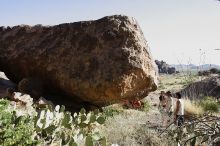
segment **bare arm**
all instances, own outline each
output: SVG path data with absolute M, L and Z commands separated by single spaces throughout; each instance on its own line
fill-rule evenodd
M 180 101 L 178 100 L 176 103 L 176 108 L 174 112 L 174 115 L 178 115 L 177 114 L 179 110 L 180 105 Z
M 177 118 L 177 114 L 179 110 L 180 103 L 179 99 L 176 103 L 176 107 L 174 113 L 174 122 L 176 123 Z

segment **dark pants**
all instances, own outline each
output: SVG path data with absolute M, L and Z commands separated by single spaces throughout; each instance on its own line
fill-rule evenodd
M 182 126 L 184 122 L 184 116 L 182 115 L 176 115 L 177 122 L 177 126 Z

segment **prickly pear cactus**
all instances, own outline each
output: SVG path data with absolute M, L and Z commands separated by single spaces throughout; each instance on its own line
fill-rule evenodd
M 106 145 L 106 141 L 105 137 L 102 137 L 98 132 L 94 132 L 94 128 L 100 124 L 104 124 L 105 120 L 105 119 L 98 110 L 97 110 L 93 112 L 86 113 L 86 109 L 80 109 L 82 110 L 78 113 L 74 113 L 72 117 L 71 113 L 65 111 L 65 107 L 57 105 L 55 108 L 55 110 L 51 110 L 50 108 L 42 110 L 36 119 L 35 126 L 37 134 L 38 135 L 43 138 L 45 142 L 43 143 L 49 144 L 58 143 L 62 145 L 68 145 L 77 146 L 80 141 L 84 141 L 86 146 L 92 146 L 97 143 L 104 146 Z

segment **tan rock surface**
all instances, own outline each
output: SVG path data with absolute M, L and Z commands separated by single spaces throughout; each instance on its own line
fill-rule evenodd
M 107 17 L 94 21 L 78 22 L 44 27 L 39 25 L 35 26 L 16 26 L 12 28 L 0 28 L 0 67 L 8 76 L 11 80 L 18 82 L 24 78 L 29 77 L 39 78 L 44 84 L 44 88 L 49 92 L 55 91 L 65 93 L 73 98 L 92 103 L 97 105 L 101 105 L 119 100 L 123 98 L 131 99 L 135 97 L 143 98 L 151 91 L 155 90 L 157 86 L 157 71 L 155 71 L 155 64 L 149 51 L 149 49 L 142 32 L 136 20 L 130 17 L 117 15 Z

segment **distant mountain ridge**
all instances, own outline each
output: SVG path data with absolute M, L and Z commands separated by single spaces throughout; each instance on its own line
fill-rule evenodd
M 177 71 L 178 70 L 181 70 L 192 69 L 207 70 L 212 69 L 210 68 L 215 68 L 220 69 L 220 66 L 219 65 L 211 64 L 196 65 L 192 64 L 187 64 L 189 65 L 183 64 L 172 64 L 169 66 L 175 67 Z

